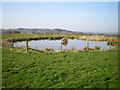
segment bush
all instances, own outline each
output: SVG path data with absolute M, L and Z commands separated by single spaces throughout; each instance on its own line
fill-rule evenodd
M 57 40 L 62 39 L 62 37 L 49 37 L 49 40 Z
M 100 50 L 100 47 L 99 46 L 95 46 L 95 50 Z
M 63 45 L 67 45 L 68 43 L 68 39 L 66 38 L 62 38 L 61 44 L 62 42 Z

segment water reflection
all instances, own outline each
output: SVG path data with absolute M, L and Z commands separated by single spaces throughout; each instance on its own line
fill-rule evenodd
M 61 46 L 61 40 L 39 40 L 35 41 L 30 41 L 29 43 L 29 47 L 34 49 L 38 49 L 53 48 L 56 52 L 56 50 L 60 50 Z M 75 40 L 68 39 L 68 43 L 65 47 L 63 44 L 62 49 L 65 50 L 63 49 L 70 50 L 70 48 L 74 47 L 76 50 L 79 50 L 86 46 L 87 41 L 78 40 L 74 39 Z M 95 41 L 89 41 L 89 46 L 90 48 L 94 48 L 96 46 L 100 46 L 101 49 L 110 49 L 110 46 L 108 46 L 106 41 L 99 42 Z M 26 42 L 24 41 L 20 42 L 18 42 L 14 43 L 14 47 L 17 47 L 26 46 Z

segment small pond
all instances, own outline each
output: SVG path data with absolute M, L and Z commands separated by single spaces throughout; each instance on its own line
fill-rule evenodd
M 61 40 L 36 40 L 38 41 L 33 40 L 31 41 L 29 41 L 28 44 L 30 48 L 35 49 L 40 49 L 38 50 L 48 48 L 53 48 L 55 51 L 60 50 L 61 44 Z M 63 50 L 66 50 L 64 49 L 69 50 L 71 50 L 69 49 L 73 47 L 77 50 L 79 50 L 86 46 L 87 42 L 88 41 L 84 41 L 75 39 L 71 40 L 73 39 L 68 39 L 68 43 L 65 47 L 63 44 Z M 89 41 L 89 46 L 90 48 L 94 48 L 96 46 L 100 46 L 101 49 L 110 49 L 110 46 L 107 45 L 107 41 L 103 41 L 99 42 L 95 41 Z M 16 42 L 14 43 L 14 47 L 21 47 L 21 46 L 25 47 L 26 45 L 26 41 L 21 41 L 23 42 Z

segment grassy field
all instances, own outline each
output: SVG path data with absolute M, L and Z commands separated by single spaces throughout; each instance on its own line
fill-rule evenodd
M 98 51 L 86 52 L 79 52 L 75 53 L 71 52 L 67 53 L 57 53 L 51 52 L 41 53 L 35 52 L 25 53 L 15 52 L 8 49 L 10 48 L 3 48 L 2 54 L 2 70 L 3 88 L 117 88 L 118 86 L 118 51 L 108 51 L 102 52 Z
M 13 51 L 12 52 L 10 48 L 3 47 L 2 52 L 2 84 L 3 88 L 117 88 L 118 86 L 118 51 L 116 50 L 99 51 L 83 52 L 85 51 L 77 52 L 60 53 L 50 52 L 41 53 L 39 52 L 34 52 L 32 51 L 28 53 L 18 52 Z M 11 37 L 19 38 L 20 37 L 24 38 L 29 37 L 46 36 L 51 37 L 58 37 L 62 35 L 50 35 L 30 34 L 4 34 L 3 36 L 2 34 L 2 39 L 7 39 Z
M 55 36 L 63 36 L 61 35 L 53 35 L 45 34 L 47 35 L 43 34 L 3 34 L 2 37 L 2 39 L 7 39 L 12 37 L 13 39 L 13 37 L 16 38 L 23 37 L 21 38 L 33 37 L 37 37 L 42 36 L 40 37 L 45 36 L 47 37 L 48 35 L 48 37 Z

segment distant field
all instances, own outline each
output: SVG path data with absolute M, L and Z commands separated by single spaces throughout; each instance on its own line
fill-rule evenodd
M 62 36 L 60 35 L 55 35 L 43 34 L 3 34 L 2 37 L 2 39 L 6 39 L 12 37 L 16 38 L 23 37 L 33 37 L 36 36 L 34 37 L 43 36 L 49 36 L 47 37 L 54 36 Z
M 79 52 L 75 53 L 71 52 L 67 53 L 39 53 L 37 52 L 23 53 L 11 51 L 10 52 L 9 48 L 3 48 L 2 65 L 2 74 L 3 88 L 117 88 L 118 86 L 118 51 L 108 51 L 102 52 L 98 51 L 86 52 Z
M 88 39 L 89 40 L 90 38 L 90 41 L 102 41 L 115 40 L 119 38 L 117 37 L 112 36 L 100 35 L 66 35 L 52 34 L 3 34 L 1 38 L 0 36 L 0 38 L 4 39 L 13 38 L 29 38 L 33 37 L 31 38 L 38 37 L 44 37 L 42 36 L 49 37 L 58 37 L 65 36 L 70 39 L 74 39 L 87 40 Z

